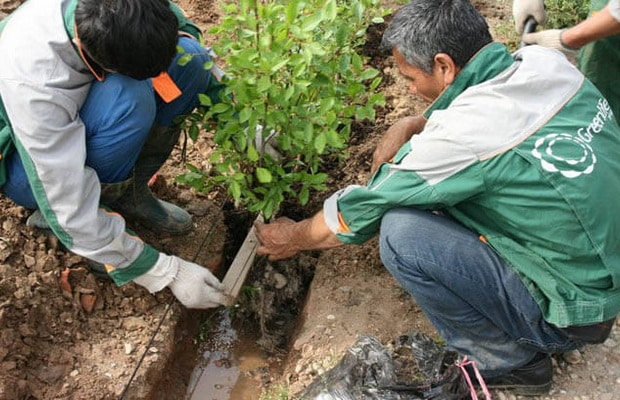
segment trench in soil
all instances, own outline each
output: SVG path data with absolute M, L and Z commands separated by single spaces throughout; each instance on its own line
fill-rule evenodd
M 187 315 L 182 319 L 174 339 L 175 349 L 170 363 L 163 371 L 164 378 L 154 386 L 151 399 L 172 398 L 191 400 L 257 400 L 273 378 L 280 375 L 282 364 L 288 352 L 289 343 L 297 324 L 314 272 L 316 255 L 309 254 L 274 263 L 268 262 L 264 257 L 256 257 L 234 307 L 203 311 L 186 310 Z M 224 253 L 224 267 L 217 272 L 218 278 L 223 278 L 247 235 L 256 216 L 251 213 L 237 210 L 225 205 L 224 214 L 227 236 Z M 292 210 L 287 210 L 285 214 L 305 218 Z
M 293 337 L 314 273 L 319 252 L 305 252 L 294 258 L 272 263 L 258 256 L 247 277 L 235 308 L 203 312 L 188 311 L 188 317 L 175 338 L 177 349 L 170 366 L 163 372 L 172 371 L 172 378 L 163 379 L 155 386 L 153 399 L 218 400 L 256 400 L 273 379 L 281 375 L 283 363 L 288 355 L 290 342 Z M 223 278 L 247 235 L 256 216 L 248 212 L 236 210 L 229 204 L 224 208 L 227 231 L 224 265 L 217 277 Z M 386 25 L 382 23 L 369 26 L 367 40 L 361 50 L 369 59 L 369 64 L 381 71 L 384 55 L 380 53 L 379 44 Z M 350 147 L 363 142 L 375 131 L 383 132 L 386 128 L 377 122 L 388 109 L 379 109 L 376 121 L 355 122 L 351 128 Z M 285 203 L 281 205 L 280 214 L 298 221 L 311 216 L 322 207 L 322 201 L 314 197 L 307 206 L 301 207 L 297 204 Z M 340 182 L 345 174 L 339 166 L 341 160 L 336 156 L 325 161 L 324 169 L 331 171 L 333 181 Z M 390 77 L 384 74 L 381 87 L 389 84 Z M 368 160 L 373 159 L 370 153 L 364 156 Z

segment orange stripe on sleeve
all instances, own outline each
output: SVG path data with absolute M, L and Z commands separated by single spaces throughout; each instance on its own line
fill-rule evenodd
M 348 226 L 344 220 L 341 213 L 339 211 L 338 215 L 339 227 L 338 231 L 340 232 L 338 233 L 349 233 L 350 231 L 350 230 Z

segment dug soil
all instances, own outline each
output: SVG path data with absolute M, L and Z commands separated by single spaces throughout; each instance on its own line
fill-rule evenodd
M 84 259 L 65 251 L 54 236 L 24 225 L 31 212 L 0 196 L 0 389 L 0 399 L 184 399 L 199 343 L 205 336 L 204 323 L 211 313 L 185 310 L 166 289 L 154 296 L 132 283 L 117 288 L 112 282 L 98 279 L 89 272 Z M 243 326 L 252 326 L 272 367 L 251 374 L 266 393 L 277 387 L 286 387 L 291 398 L 333 366 L 360 335 L 372 335 L 386 345 L 399 336 L 415 331 L 439 337 L 409 295 L 398 286 L 381 264 L 376 239 L 361 246 L 346 246 L 319 253 L 309 253 L 282 263 L 257 262 L 247 284 L 262 291 L 262 306 L 242 301 L 235 316 Z M 185 171 L 180 144 L 157 177 L 152 189 L 158 196 L 184 206 L 193 216 L 196 228 L 183 238 L 154 233 L 137 224 L 129 226 L 159 250 L 205 265 L 221 277 L 248 230 L 254 216 L 232 207 L 222 193 L 201 194 L 174 182 L 174 177 Z M 383 25 L 370 28 L 365 52 L 371 64 L 383 73 L 382 90 L 388 102 L 375 121 L 356 124 L 344 164 L 332 166 L 329 187 L 334 188 L 367 181 L 374 147 L 389 125 L 403 116 L 419 114 L 426 105 L 407 94 L 407 86 L 397 72 L 392 59 L 375 53 Z M 616 326 L 609 341 L 554 360 L 556 373 L 549 399 L 564 400 L 585 399 L 620 400 L 620 326 Z M 474 3 L 486 17 L 497 40 L 509 40 L 502 34 L 510 30 L 510 0 L 479 0 Z M 179 5 L 206 31 L 221 18 L 218 3 L 207 0 L 178 0 Z M 187 142 L 187 161 L 209 171 L 209 156 L 213 148 L 207 132 L 195 142 Z M 313 214 L 329 193 L 320 193 L 306 209 L 282 208 L 295 220 Z M 21 3 L 16 0 L 0 0 L 0 19 Z M 493 395 L 500 399 L 516 398 L 511 394 L 498 392 Z M 399 3 L 387 0 L 385 6 L 396 10 Z M 207 33 L 207 40 L 218 40 Z

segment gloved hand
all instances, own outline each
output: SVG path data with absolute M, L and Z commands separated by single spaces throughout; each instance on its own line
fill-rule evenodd
M 534 18 L 538 25 L 544 25 L 546 21 L 546 14 L 543 0 L 513 0 L 513 15 L 515 22 L 515 27 L 518 34 L 521 35 L 524 30 L 525 23 L 530 16 Z
M 208 269 L 191 262 L 186 261 L 178 257 L 161 253 L 154 267 L 146 273 L 134 279 L 134 282 L 146 288 L 153 294 L 168 286 L 177 299 L 186 307 L 203 309 L 216 307 L 220 305 L 229 305 L 230 301 L 224 292 L 224 287 L 219 281 Z
M 537 44 L 546 47 L 551 48 L 565 52 L 570 52 L 578 50 L 573 48 L 569 47 L 563 43 L 561 36 L 562 36 L 563 29 L 552 29 L 523 35 L 523 42 L 527 44 Z

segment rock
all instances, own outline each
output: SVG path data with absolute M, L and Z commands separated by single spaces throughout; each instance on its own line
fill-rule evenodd
M 568 352 L 562 353 L 562 359 L 566 362 L 570 364 L 580 364 L 584 363 L 584 361 L 580 351 L 576 349 Z
M 288 283 L 288 280 L 283 274 L 276 272 L 273 275 L 273 277 L 275 282 L 274 287 L 277 289 L 281 289 L 285 287 Z
M 93 311 L 97 298 L 96 294 L 82 293 L 80 295 L 80 302 L 82 307 L 87 314 L 91 314 Z
M 38 371 L 37 376 L 39 379 L 49 384 L 53 384 L 60 380 L 64 376 L 65 376 L 69 367 L 66 365 L 53 365 L 49 366 L 45 366 Z
M 36 259 L 32 256 L 28 255 L 24 255 L 24 261 L 26 265 L 28 268 L 32 268 L 36 263 Z

